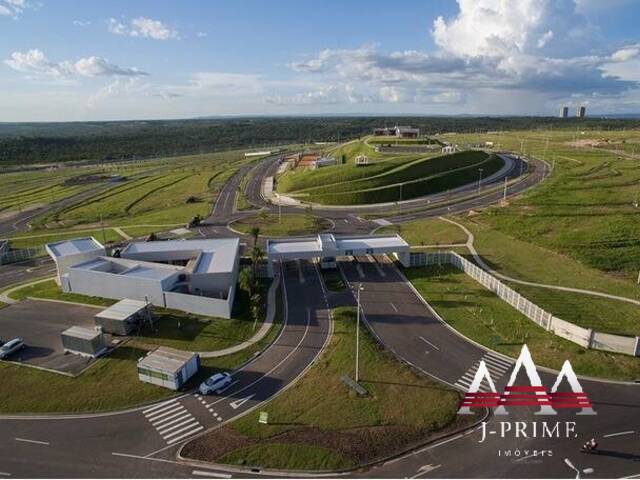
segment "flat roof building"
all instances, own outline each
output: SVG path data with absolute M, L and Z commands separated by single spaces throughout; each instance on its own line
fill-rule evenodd
M 69 267 L 76 264 L 102 256 L 106 255 L 105 247 L 92 237 L 84 237 L 56 242 L 45 245 L 45 249 L 56 265 L 58 280 L 59 284 L 62 276 L 66 274 Z
M 193 313 L 217 317 L 230 318 L 234 299 L 239 265 L 240 243 L 238 238 L 206 239 L 174 241 L 134 242 L 119 252 L 117 257 L 107 257 L 102 246 L 93 239 L 79 239 L 47 245 L 47 250 L 59 267 L 59 281 L 63 291 L 120 300 L 126 298 L 150 303 L 157 306 L 177 309 Z
M 267 250 L 269 274 L 273 276 L 273 263 L 280 260 L 319 259 L 322 265 L 335 263 L 335 258 L 341 256 L 351 256 L 381 254 L 393 254 L 404 266 L 409 266 L 410 245 L 399 235 L 366 235 L 362 236 L 352 235 L 337 236 L 326 232 L 314 238 L 267 240 Z
M 147 302 L 125 298 L 95 315 L 94 318 L 96 325 L 101 328 L 103 332 L 119 335 L 128 335 L 136 329 L 143 323 L 153 317 L 153 310 L 152 305 Z
M 103 353 L 108 349 L 104 335 L 99 331 L 95 329 L 77 326 L 73 326 L 61 333 L 61 337 L 63 348 L 67 352 L 95 358 Z
M 197 373 L 200 365 L 200 358 L 197 353 L 189 352 L 168 347 L 160 347 L 149 353 L 138 362 L 137 367 L 140 381 L 157 385 L 174 390 L 178 390 L 183 387 L 192 376 Z

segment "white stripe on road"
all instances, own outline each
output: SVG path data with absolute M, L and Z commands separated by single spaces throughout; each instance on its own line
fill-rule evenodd
M 187 412 L 187 413 L 177 418 L 173 417 L 168 418 L 170 419 L 164 419 L 167 420 L 171 420 L 166 422 L 161 422 L 156 428 L 160 431 L 171 425 L 181 421 L 192 416 L 191 414 Z
M 174 407 L 180 405 L 178 402 L 172 401 L 170 403 L 158 406 L 151 410 L 143 411 L 143 412 L 147 418 L 153 418 L 154 416 Z
M 10 473 L 2 472 L 0 472 L 0 476 L 13 476 Z
M 171 445 L 200 431 L 204 429 L 204 428 L 205 427 L 201 426 L 189 432 L 188 432 L 167 442 L 169 446 L 170 445 Z
M 500 357 L 499 357 L 488 352 L 484 357 L 487 359 L 491 360 L 508 368 L 510 368 L 513 364 L 513 363 Z
M 500 371 L 505 371 L 509 370 L 512 366 L 512 364 L 507 365 L 500 363 L 497 362 L 490 357 L 489 357 L 484 356 L 483 359 L 488 366 L 490 365 L 497 369 L 502 370 Z
M 170 401 L 163 402 L 151 408 L 145 410 L 144 409 L 142 413 L 146 414 L 157 410 L 163 407 L 173 403 L 176 403 L 176 400 L 168 400 Z
M 189 418 L 183 420 L 176 424 L 171 426 L 167 426 L 163 425 L 163 428 L 157 430 L 160 435 L 164 435 L 171 431 L 181 427 L 189 423 L 194 421 L 196 419 L 191 415 L 187 415 Z M 173 423 L 175 422 L 170 422 Z
M 636 432 L 632 430 L 633 431 L 625 431 L 611 434 L 603 435 L 603 438 L 607 438 L 625 435 L 632 434 Z
M 390 304 L 395 312 L 396 312 L 397 314 L 398 310 L 395 305 L 391 302 L 390 303 Z
M 29 443 L 43 445 L 50 445 L 50 443 L 49 442 L 33 440 L 21 438 L 14 438 L 15 441 Z
M 160 418 L 167 416 L 181 408 L 183 404 L 177 403 L 157 412 L 150 414 L 145 415 L 148 420 L 152 422 Z
M 204 476 L 218 478 L 223 478 L 227 479 L 232 478 L 232 476 L 228 474 L 218 473 L 199 470 L 194 470 L 193 472 L 192 470 L 192 475 Z
M 422 336 L 419 336 L 420 339 L 426 343 L 430 345 L 437 350 L 441 350 L 438 347 L 428 340 Z
M 179 415 L 184 413 L 188 411 L 181 405 L 176 409 L 171 411 L 164 414 L 160 417 L 150 420 L 150 423 L 155 426 L 163 423 L 173 418 L 178 415 Z
M 172 420 L 181 415 L 185 414 L 185 413 L 189 415 L 190 414 L 186 409 L 182 408 L 181 410 L 176 413 L 170 416 L 155 422 L 151 422 L 151 425 L 155 428 L 159 428 L 164 425 L 170 420 Z
M 171 433 L 166 435 L 162 435 L 162 438 L 166 440 L 170 440 L 176 436 L 177 435 L 188 430 L 192 431 L 198 427 L 202 428 L 200 424 L 194 419 L 193 419 L 190 424 L 183 427 Z

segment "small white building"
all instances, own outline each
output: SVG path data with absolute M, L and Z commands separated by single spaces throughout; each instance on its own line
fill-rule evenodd
M 356 155 L 355 162 L 356 166 L 365 166 L 369 164 L 369 159 L 366 155 L 362 154 L 361 154 L 357 156 Z
M 97 329 L 88 328 L 77 326 L 73 326 L 61 333 L 61 340 L 65 352 L 67 352 L 93 358 L 97 357 L 104 353 L 107 349 L 106 341 L 102 332 Z
M 97 257 L 106 255 L 105 247 L 92 237 L 84 237 L 51 243 L 46 245 L 45 249 L 56 264 L 58 283 L 61 284 L 61 278 L 66 274 L 69 267 Z
M 455 146 L 451 145 L 446 145 L 442 147 L 441 152 L 441 153 L 448 154 L 455 153 L 456 149 L 455 150 Z
M 189 352 L 168 347 L 160 347 L 149 353 L 138 361 L 137 368 L 140 381 L 157 385 L 174 390 L 178 390 L 183 387 L 192 376 L 196 374 L 199 369 L 200 363 L 200 358 L 197 353 Z
M 382 254 L 388 254 L 396 258 L 405 266 L 410 266 L 410 246 L 400 235 L 351 235 L 337 236 L 326 232 L 314 238 L 267 240 L 267 250 L 269 275 L 273 277 L 273 262 L 283 260 L 318 259 L 323 268 L 335 268 L 336 257 Z
M 147 302 L 125 298 L 95 315 L 94 319 L 96 326 L 101 328 L 103 332 L 119 335 L 128 335 L 136 329 L 143 323 L 153 318 L 153 308 L 151 304 Z

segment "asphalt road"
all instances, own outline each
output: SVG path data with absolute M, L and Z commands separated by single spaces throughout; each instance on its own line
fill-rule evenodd
M 565 457 L 582 468 L 594 468 L 594 473 L 585 477 L 610 478 L 640 474 L 640 385 L 602 382 L 581 379 L 582 386 L 595 406 L 596 416 L 576 416 L 574 409 L 558 410 L 558 416 L 535 417 L 533 408 L 511 408 L 507 418 L 493 416 L 489 420 L 489 429 L 498 430 L 500 421 L 576 421 L 576 438 L 543 439 L 539 438 L 515 438 L 503 439 L 498 436 L 489 436 L 481 444 L 482 432 L 474 429 L 365 472 L 363 476 L 382 477 L 396 477 L 417 476 L 447 478 L 571 478 L 575 475 L 565 462 Z M 371 257 L 360 257 L 357 262 L 341 262 L 340 266 L 353 290 L 362 284 L 361 301 L 363 317 L 372 331 L 390 351 L 426 374 L 465 392 L 477 362 L 482 358 L 487 363 L 498 392 L 503 389 L 511 373 L 513 361 L 470 342 L 441 321 L 431 308 L 421 302 L 393 264 L 375 262 Z M 581 444 L 593 437 L 600 443 L 600 453 L 591 455 L 580 453 Z M 557 375 L 540 370 L 541 382 L 549 388 L 555 381 Z M 528 453 L 509 458 L 499 457 L 498 452 L 507 449 Z M 553 450 L 550 457 L 527 457 L 534 450 Z M 516 384 L 527 385 L 526 377 L 522 374 L 517 377 Z
M 295 264 L 286 264 L 283 269 L 287 314 L 282 330 L 275 342 L 262 353 L 233 374 L 234 383 L 219 395 L 206 396 L 190 393 L 176 399 L 125 412 L 99 415 L 51 416 L 0 416 L 0 476 L 51 478 L 178 477 L 193 475 L 194 465 L 183 465 L 175 461 L 177 451 L 184 443 L 198 435 L 224 424 L 258 406 L 296 380 L 317 357 L 328 340 L 331 327 L 326 300 L 316 265 L 302 261 L 299 266 Z

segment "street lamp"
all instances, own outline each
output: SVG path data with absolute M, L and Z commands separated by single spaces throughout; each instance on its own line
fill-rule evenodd
M 357 299 L 357 315 L 356 338 L 356 349 L 355 372 L 355 382 L 358 383 L 359 381 L 359 343 L 360 321 L 360 310 L 361 306 L 360 301 L 360 294 L 364 289 L 361 283 L 358 284 Z
M 481 188 L 481 184 L 482 178 L 483 168 L 478 168 L 479 172 L 478 189 L 478 195 L 480 192 Z

